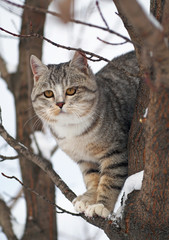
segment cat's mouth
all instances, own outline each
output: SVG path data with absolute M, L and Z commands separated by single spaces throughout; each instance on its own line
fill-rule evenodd
M 61 114 L 65 114 L 66 113 L 63 109 L 59 108 L 56 108 L 53 113 L 54 113 L 55 116 L 57 116 Z

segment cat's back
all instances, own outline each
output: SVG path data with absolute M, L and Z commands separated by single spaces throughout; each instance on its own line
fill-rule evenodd
M 139 80 L 138 76 L 139 70 L 137 60 L 134 51 L 123 55 L 114 59 L 99 71 L 96 75 L 96 79 L 99 89 L 102 94 L 104 99 L 103 102 L 107 101 L 112 103 L 112 108 L 114 108 L 117 113 L 119 112 L 123 119 L 130 122 L 133 115 L 137 93 L 138 88 L 139 84 Z
M 114 59 L 99 71 L 96 75 L 96 79 L 99 85 L 104 87 L 105 86 L 111 86 L 118 91 L 118 88 L 125 91 L 125 88 L 129 89 L 134 92 L 135 94 L 137 90 L 139 85 L 139 80 L 138 76 L 139 70 L 136 56 L 134 51 L 123 55 Z

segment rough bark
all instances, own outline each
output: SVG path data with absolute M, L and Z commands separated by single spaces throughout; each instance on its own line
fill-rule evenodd
M 143 56 L 138 54 L 137 57 L 140 58 L 140 62 L 144 60 L 150 67 L 147 73 L 144 64 L 146 63 L 141 63 L 141 75 L 144 82 L 141 83 L 142 87 L 139 92 L 138 102 L 137 103 L 129 138 L 129 175 L 143 168 L 145 169 L 143 184 L 142 188 L 140 192 L 131 194 L 125 211 L 124 224 L 124 230 L 129 239 L 168 239 L 169 233 L 168 227 L 169 217 L 169 200 L 168 181 L 169 177 L 168 173 L 169 167 L 168 159 L 169 147 L 168 145 L 169 111 L 168 107 L 169 103 L 169 75 L 168 71 L 169 59 L 168 47 L 165 43 L 165 34 L 168 35 L 168 26 L 166 27 L 166 20 L 169 16 L 169 11 L 167 7 L 168 3 L 163 1 L 152 1 L 151 10 L 164 25 L 163 31 L 157 27 L 149 20 L 141 9 L 136 1 L 118 1 L 119 9 L 122 9 L 124 18 L 126 18 L 135 30 L 140 40 L 142 52 L 147 53 Z M 148 117 L 143 119 L 146 107 L 148 107 Z M 149 51 L 152 51 L 153 56 L 151 59 Z M 156 12 L 153 8 L 153 5 L 157 7 Z M 150 89 L 150 97 L 149 95 L 147 85 Z
M 9 86 L 13 93 L 15 98 L 16 107 L 17 125 L 16 127 L 17 131 L 17 139 L 21 142 L 26 146 L 30 148 L 31 141 L 30 136 L 34 131 L 33 127 L 33 122 L 28 122 L 34 114 L 30 107 L 31 107 L 30 96 L 32 85 L 32 78 L 29 63 L 30 54 L 34 54 L 40 58 L 42 54 L 42 40 L 38 39 L 31 39 L 29 40 L 21 38 L 19 45 L 19 63 L 18 68 L 16 73 L 12 75 L 10 79 L 11 81 Z M 23 238 L 24 240 L 29 239 L 52 239 L 50 240 L 57 239 L 56 222 L 56 214 L 55 210 L 51 205 L 47 205 L 43 200 L 38 198 L 33 194 L 27 191 L 24 191 L 25 196 L 27 208 L 27 216 L 25 232 Z M 21 156 L 20 159 L 20 165 L 24 184 L 34 189 L 42 195 L 46 196 L 50 201 L 55 202 L 55 189 L 54 185 L 44 172 L 38 167 Z M 22 19 L 21 34 L 26 34 L 32 31 L 36 32 L 43 35 L 43 33 L 45 18 L 46 17 L 44 13 L 35 13 L 29 10 L 25 9 L 23 13 Z M 25 2 L 33 6 L 38 6 L 46 9 L 51 1 L 35 1 L 29 0 Z

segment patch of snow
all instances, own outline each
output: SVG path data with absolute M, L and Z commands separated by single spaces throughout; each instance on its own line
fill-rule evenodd
M 25 145 L 20 142 L 18 142 L 20 146 L 28 150 L 28 149 Z
M 146 118 L 148 114 L 148 107 L 147 109 L 146 107 L 145 112 L 143 116 L 143 118 Z
M 123 212 L 124 212 L 125 204 L 125 203 L 127 199 L 128 194 L 129 194 L 135 190 L 140 190 L 142 186 L 142 183 L 144 172 L 145 171 L 141 171 L 128 177 L 125 182 L 120 194 L 115 205 L 114 212 L 112 218 L 113 221 L 115 221 L 120 218 L 122 218 Z

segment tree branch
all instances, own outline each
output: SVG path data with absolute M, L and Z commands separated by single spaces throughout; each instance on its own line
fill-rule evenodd
M 61 191 L 66 198 L 70 201 L 72 202 L 72 201 L 76 196 L 74 192 L 69 188 L 55 171 L 54 171 L 49 163 L 49 161 L 43 158 L 36 155 L 29 150 L 23 145 L 16 140 L 11 136 L 8 133 L 4 128 L 1 121 L 0 122 L 0 134 L 9 145 L 15 149 L 18 153 L 20 155 L 27 160 L 32 162 L 39 166 L 48 176 L 53 182 Z M 88 218 L 83 214 L 80 216 L 88 222 L 98 227 L 103 229 L 105 232 L 109 233 L 113 233 L 113 236 L 114 234 L 116 240 L 118 240 L 122 239 L 124 233 L 123 232 L 120 227 L 118 227 L 114 224 L 112 224 L 113 222 L 107 219 L 103 219 L 103 218 L 97 216 L 93 218 Z
M 148 17 L 139 4 L 136 0 L 130 0 L 122 1 L 124 0 L 119 0 L 118 2 L 126 17 L 130 22 L 137 32 L 140 38 L 143 43 L 143 46 L 147 49 L 149 53 L 152 52 L 152 60 L 154 64 L 154 66 L 156 70 L 156 85 L 158 86 L 162 84 L 168 87 L 169 87 L 169 78 L 168 80 L 169 72 L 169 53 L 168 46 L 165 42 L 163 29 L 160 25 L 155 18 L 152 20 Z
M 123 45 L 127 43 L 126 41 L 125 41 L 121 43 L 111 43 L 102 39 L 98 37 L 97 38 L 98 40 L 106 44 L 114 46 Z
M 94 61 L 98 61 L 102 60 L 106 62 L 110 62 L 111 61 L 101 56 L 91 52 L 84 50 L 80 48 L 76 48 L 62 45 L 54 42 L 47 38 L 37 33 L 26 34 L 22 35 L 24 34 L 17 34 L 9 31 L 1 27 L 0 26 L 0 30 L 5 32 L 13 36 L 21 38 L 38 38 L 46 41 L 55 46 L 59 48 L 64 48 L 62 49 L 70 50 L 79 51 L 83 53 L 91 56 L 97 58 L 95 59 L 88 58 L 89 60 Z
M 9 135 L 2 125 L 1 123 L 0 125 L 0 134 L 4 139 L 4 140 L 8 142 L 9 145 L 15 149 L 18 153 L 28 160 L 34 163 L 39 166 L 42 170 L 46 172 L 47 174 L 58 188 L 59 188 L 66 197 L 71 201 L 76 197 L 75 193 L 65 184 L 59 176 L 50 166 L 49 161 L 43 158 L 36 155 L 28 150 L 25 146 L 20 143 L 17 142 L 13 137 Z
M 93 24 L 84 22 L 79 20 L 73 19 L 72 18 L 68 21 L 78 24 L 79 24 L 90 27 L 98 29 L 109 32 L 109 33 L 114 34 L 119 37 L 123 39 L 128 42 L 132 43 L 132 41 L 128 38 L 119 33 L 108 28 L 106 28 Z M 0 1 L 4 1 L 10 4 L 23 9 L 28 9 L 34 12 L 49 14 L 50 14 L 57 17 L 62 18 L 61 14 L 57 13 L 56 12 L 47 10 L 42 8 L 30 6 L 31 5 L 22 5 L 14 3 L 8 0 L 2 0 Z
M 0 155 L 0 162 L 7 160 L 15 160 L 19 158 L 18 154 L 17 156 L 8 156 Z
M 169 24 L 168 26 L 169 18 L 168 10 L 169 8 L 169 1 L 165 1 L 164 9 L 162 19 L 162 24 L 164 31 L 165 38 L 167 38 L 167 43 L 168 45 L 169 31 Z
M 109 63 L 113 66 L 118 70 L 123 73 L 127 76 L 133 76 L 133 74 L 125 69 L 114 63 L 116 62 L 112 61 L 111 61 L 106 58 L 103 57 L 92 52 L 87 51 L 80 48 L 76 48 L 62 45 L 54 42 L 47 38 L 41 35 L 36 33 L 26 34 L 17 34 L 9 31 L 1 27 L 0 26 L 0 30 L 5 32 L 13 36 L 21 38 L 30 38 L 30 39 L 34 38 L 38 38 L 46 41 L 55 46 L 59 48 L 62 48 L 67 50 L 80 51 L 80 52 L 91 56 L 88 57 L 86 56 L 87 59 L 94 62 L 99 61 L 104 61 Z M 139 77 L 138 75 L 134 75 L 135 77 Z M 95 57 L 95 59 L 92 59 L 92 57 Z
M 104 17 L 100 8 L 99 2 L 97 1 L 96 0 L 96 5 L 98 9 L 100 15 L 104 23 L 108 30 L 109 29 L 110 29 L 107 22 Z
M 69 214 L 73 216 L 80 216 L 80 214 L 73 213 L 66 210 L 57 205 L 53 202 L 52 202 L 44 196 L 43 196 L 37 192 L 33 189 L 29 187 L 25 186 L 25 184 L 16 177 L 14 176 L 9 176 L 3 173 L 1 173 L 2 175 L 3 176 L 9 179 L 14 179 L 18 182 L 27 190 L 33 193 L 37 196 L 45 201 L 49 204 L 59 209 L 62 212 L 55 211 L 60 214 L 61 213 L 65 213 Z

